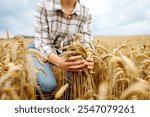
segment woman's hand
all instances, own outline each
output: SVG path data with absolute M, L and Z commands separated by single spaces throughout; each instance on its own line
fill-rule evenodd
M 92 70 L 94 67 L 94 62 L 93 58 L 87 58 L 85 62 L 86 63 L 84 63 L 87 68 L 87 69 Z
M 92 70 L 94 67 L 94 62 L 92 58 L 88 58 L 85 60 L 81 57 L 83 56 L 72 56 L 65 60 L 60 57 L 54 53 L 51 53 L 49 56 L 49 61 L 57 66 L 67 70 L 70 71 L 77 72 L 81 72 L 83 68 L 86 68 Z
M 83 59 L 82 56 L 74 56 L 70 57 L 68 59 L 64 60 L 63 59 L 59 65 L 60 67 L 66 69 L 67 71 L 80 72 L 82 71 L 82 68 L 84 68 L 86 64 L 85 65 L 86 60 Z
M 92 70 L 94 67 L 94 62 L 93 58 L 91 58 L 92 53 L 89 51 L 87 52 L 88 56 L 86 59 L 85 66 L 86 64 L 87 69 Z
M 93 58 L 88 58 L 85 60 L 81 57 L 83 56 L 71 56 L 73 57 L 69 57 L 68 59 L 62 61 L 60 65 L 60 67 L 69 70 L 67 71 L 80 72 L 82 71 L 82 68 L 86 68 L 90 70 L 92 70 L 94 67 L 94 63 Z

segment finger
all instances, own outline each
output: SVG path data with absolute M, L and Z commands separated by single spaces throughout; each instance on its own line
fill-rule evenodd
M 94 66 L 94 62 L 85 62 L 84 64 L 87 66 Z
M 95 61 L 92 59 L 94 58 L 86 58 L 86 61 L 91 62 Z
M 74 70 L 69 69 L 66 71 L 77 72 L 82 72 L 82 69 Z
M 95 69 L 93 68 L 95 67 L 91 66 L 86 67 L 90 70 Z
M 67 61 L 73 61 L 78 60 L 82 58 L 82 56 L 72 56 L 68 58 Z
M 66 62 L 66 66 L 71 66 L 80 65 L 85 63 L 85 60 L 78 60 L 76 61 L 71 61 L 73 62 L 69 61 L 71 62 Z
M 79 65 L 76 65 L 67 67 L 67 69 L 73 69 L 71 70 L 81 69 L 85 67 L 85 65 L 83 64 Z

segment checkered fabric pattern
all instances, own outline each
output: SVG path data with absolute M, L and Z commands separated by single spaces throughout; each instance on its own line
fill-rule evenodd
M 65 46 L 71 44 L 71 43 L 73 40 L 73 36 L 74 36 L 78 33 L 84 34 L 83 35 L 83 39 L 81 39 L 81 43 L 86 47 L 89 47 L 89 44 L 86 42 L 93 39 L 91 29 L 91 18 L 92 18 L 88 8 L 86 8 L 79 0 L 76 4 L 74 10 L 70 16 L 66 16 L 62 8 L 60 0 L 41 0 L 37 5 L 35 15 L 35 46 L 40 52 L 48 57 L 48 55 L 52 52 L 58 54 L 62 53 L 62 50 L 60 50 L 61 45 Z

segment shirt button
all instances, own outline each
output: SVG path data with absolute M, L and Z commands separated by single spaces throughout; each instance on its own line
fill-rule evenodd
M 69 14 L 68 18 L 70 19 L 71 17 Z

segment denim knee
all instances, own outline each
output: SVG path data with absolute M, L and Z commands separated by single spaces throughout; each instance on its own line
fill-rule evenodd
M 31 43 L 29 43 L 28 48 L 36 49 L 35 46 L 34 40 L 33 39 Z
M 50 63 L 47 62 L 42 65 L 38 62 L 36 58 L 33 58 L 35 68 L 40 68 L 44 70 L 46 74 L 46 75 L 41 71 L 40 70 L 37 74 L 37 82 L 40 87 L 41 91 L 44 93 L 49 93 L 53 91 L 56 87 L 57 85 L 56 80 L 53 73 L 51 68 Z M 32 48 L 35 49 L 35 45 L 33 40 L 29 45 L 28 48 Z M 38 59 L 41 60 L 42 62 L 42 59 Z M 34 55 L 33 53 L 32 57 Z
M 50 93 L 56 88 L 57 84 L 55 80 L 53 82 L 47 81 L 40 82 L 39 86 L 40 86 L 41 91 L 44 93 Z

